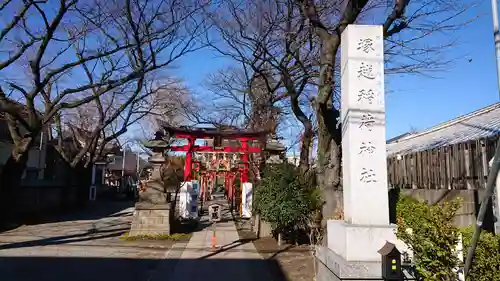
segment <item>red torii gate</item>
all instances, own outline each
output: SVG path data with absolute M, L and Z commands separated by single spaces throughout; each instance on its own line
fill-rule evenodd
M 236 174 L 242 170 L 240 169 L 231 169 L 233 170 L 223 171 L 205 170 L 201 172 L 203 176 L 202 177 L 202 184 L 203 188 L 201 191 L 201 197 L 203 201 L 206 201 L 207 199 L 209 189 L 212 191 L 215 186 L 215 179 L 220 175 L 224 175 L 225 182 L 224 184 L 226 188 L 228 199 L 231 203 L 234 203 L 235 195 L 236 190 L 234 185 L 234 181 L 236 178 Z M 210 181 L 210 185 L 208 184 Z
M 265 145 L 265 141 L 268 131 L 254 131 L 240 130 L 232 128 L 221 129 L 211 128 L 200 128 L 174 127 L 165 124 L 161 124 L 166 133 L 171 137 L 188 140 L 188 144 L 183 146 L 170 146 L 168 150 L 178 152 L 186 152 L 186 157 L 184 169 L 184 181 L 192 181 L 193 156 L 192 153 L 195 152 L 238 153 L 242 154 L 240 158 L 242 163 L 243 167 L 237 171 L 220 171 L 216 173 L 226 172 L 226 187 L 230 201 L 234 199 L 234 189 L 233 185 L 236 172 L 240 171 L 240 179 L 241 183 L 248 182 L 249 158 L 249 153 L 260 153 Z M 214 139 L 213 146 L 203 146 L 195 145 L 196 139 Z M 237 147 L 228 146 L 222 147 L 223 140 L 236 140 L 240 142 L 241 146 Z M 261 147 L 254 147 L 250 146 L 250 141 L 259 141 Z M 203 188 L 201 191 L 206 197 L 206 183 L 201 182 Z M 233 175 L 228 177 L 227 173 Z

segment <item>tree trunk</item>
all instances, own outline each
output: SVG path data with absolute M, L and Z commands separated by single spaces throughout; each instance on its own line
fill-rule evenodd
M 340 42 L 340 37 L 337 35 L 332 35 L 322 32 L 321 37 L 322 43 L 320 55 L 320 77 L 317 97 L 315 103 L 318 131 L 317 164 L 317 176 L 318 186 L 322 189 L 325 202 L 322 209 L 322 213 L 323 219 L 322 223 L 323 235 L 323 244 L 326 245 L 328 235 L 326 225 L 327 219 L 332 219 L 335 213 L 337 202 L 333 192 L 340 186 L 341 156 L 341 152 L 340 148 L 341 142 L 341 127 L 337 125 L 339 119 L 340 113 L 333 105 L 333 94 L 335 82 L 334 78 L 336 61 L 336 56 Z
M 300 151 L 300 155 L 299 166 L 302 172 L 304 172 L 308 170 L 310 166 L 309 155 L 310 157 L 310 152 L 313 136 L 313 127 L 310 121 L 309 120 L 305 123 L 303 123 L 304 127 L 304 132 L 302 136 Z
M 21 140 L 20 144 L 14 146 L 10 155 L 2 169 L 0 177 L 0 216 L 1 222 L 5 222 L 14 217 L 15 216 L 16 204 L 18 203 L 17 192 L 20 187 L 22 178 L 29 156 L 29 149 L 32 145 L 34 141 L 31 137 Z
M 339 116 L 339 111 L 332 107 L 334 105 L 326 105 L 318 104 L 317 110 L 318 128 L 318 146 L 317 151 L 318 161 L 317 170 L 318 184 L 323 191 L 323 197 L 325 201 L 322 211 L 323 218 L 322 227 L 325 234 L 324 236 L 323 243 L 326 243 L 327 238 L 326 224 L 327 220 L 333 218 L 339 204 L 335 195 L 335 191 L 339 189 L 340 185 L 341 159 L 341 127 L 337 127 L 337 121 Z

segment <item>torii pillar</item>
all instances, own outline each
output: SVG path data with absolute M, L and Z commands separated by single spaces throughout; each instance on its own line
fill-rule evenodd
M 240 216 L 243 218 L 252 218 L 252 207 L 253 187 L 252 183 L 250 183 L 248 178 L 249 160 L 249 154 L 246 152 L 244 152 L 241 158 L 243 167 L 240 173 L 241 186 L 241 190 L 242 194 L 241 199 Z M 242 150 L 248 150 L 248 140 L 241 140 Z

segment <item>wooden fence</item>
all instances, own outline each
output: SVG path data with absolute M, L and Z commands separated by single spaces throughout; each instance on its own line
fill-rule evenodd
M 489 161 L 493 158 L 498 136 L 493 137 L 495 138 L 490 138 L 470 141 L 436 148 L 429 150 L 417 152 L 399 156 L 395 155 L 391 155 L 387 160 L 389 185 L 402 188 L 419 189 L 475 189 L 485 186 L 489 167 Z

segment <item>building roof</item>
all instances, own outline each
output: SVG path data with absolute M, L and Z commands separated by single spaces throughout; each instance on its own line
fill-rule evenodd
M 199 138 L 211 138 L 220 136 L 220 137 L 228 139 L 247 138 L 253 138 L 257 139 L 270 133 L 268 131 L 263 130 L 261 131 L 241 130 L 234 127 L 228 126 L 223 126 L 219 128 L 199 128 L 183 126 L 179 127 L 175 127 L 170 125 L 162 120 L 157 120 L 161 127 L 173 137 L 189 135 Z
M 411 132 L 407 132 L 405 133 L 404 133 L 400 135 L 394 137 L 388 140 L 387 139 L 387 143 L 393 143 L 399 140 L 407 137 L 413 134 Z
M 480 139 L 494 136 L 500 134 L 500 102 L 495 104 L 485 107 L 468 114 L 461 116 L 449 121 L 445 122 L 419 133 L 405 135 L 392 139 L 387 142 L 387 156 L 398 154 L 406 154 L 414 152 L 423 151 L 448 145 L 462 143 L 467 141 Z

